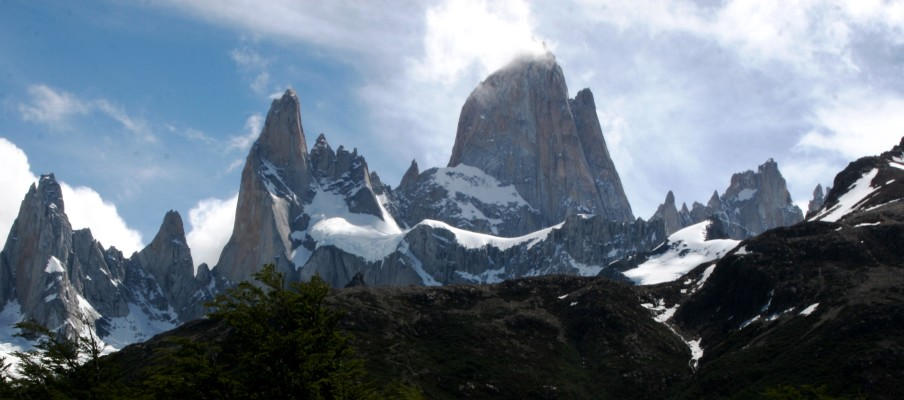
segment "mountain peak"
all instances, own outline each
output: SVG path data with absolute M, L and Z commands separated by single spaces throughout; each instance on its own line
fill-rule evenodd
M 288 89 L 281 98 L 273 101 L 267 115 L 264 126 L 254 146 L 256 151 L 278 167 L 285 168 L 298 168 L 294 165 L 307 163 L 307 147 L 301 119 L 300 103 L 294 90 Z
M 41 175 L 36 190 L 39 195 L 42 202 L 47 205 L 53 205 L 57 208 L 59 212 L 65 212 L 64 203 L 60 184 L 57 181 L 53 173 Z
M 416 184 L 417 179 L 420 173 L 418 165 L 415 159 L 412 159 L 411 163 L 409 167 L 404 174 L 401 181 L 399 185 L 400 190 L 405 191 L 414 188 Z
M 522 55 L 488 77 L 474 89 L 462 108 L 455 141 L 448 168 L 463 164 L 477 168 L 505 185 L 514 185 L 517 191 L 544 218 L 539 222 L 543 227 L 557 223 L 568 215 L 577 213 L 598 214 L 609 220 L 633 221 L 633 215 L 613 163 L 608 153 L 590 91 L 582 91 L 577 99 L 569 99 L 565 78 L 553 55 L 547 52 L 541 55 Z
M 329 146 L 329 145 L 326 138 L 324 133 L 320 133 L 316 139 L 314 147 L 324 147 Z
M 181 240 L 184 244 L 185 236 L 183 221 L 180 214 L 174 210 L 169 210 L 165 215 L 162 223 L 158 232 L 153 240 L 154 243 L 159 240 L 170 241 L 175 238 Z

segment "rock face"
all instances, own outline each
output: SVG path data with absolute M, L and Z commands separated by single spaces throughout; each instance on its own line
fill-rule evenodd
M 608 153 L 596 116 L 592 95 L 585 88 L 574 100 L 570 100 L 562 71 L 551 54 L 538 57 L 523 57 L 491 75 L 474 89 L 462 108 L 455 143 L 448 167 L 464 165 L 478 168 L 504 185 L 513 185 L 520 196 L 542 216 L 537 225 L 515 233 L 521 234 L 560 222 L 568 215 L 579 213 L 596 214 L 615 221 L 631 221 L 633 216 L 619 179 Z
M 445 168 L 432 168 L 416 175 L 406 173 L 397 191 L 396 203 L 400 213 L 400 217 L 405 226 L 410 227 L 424 220 L 438 220 L 466 230 L 504 236 L 515 236 L 537 230 L 543 223 L 544 219 L 538 210 L 528 204 L 526 200 L 520 196 L 514 185 L 505 185 L 477 168 L 466 165 L 460 165 L 455 167 Z M 417 168 L 417 164 L 412 164 L 412 168 Z
M 730 185 L 720 197 L 715 191 L 706 206 L 695 202 L 689 212 L 685 205 L 680 212 L 675 208 L 673 195 L 671 190 L 666 198 L 666 202 L 658 208 L 651 220 L 663 220 L 666 226 L 666 230 L 670 234 L 682 228 L 714 217 L 722 222 L 729 237 L 733 239 L 743 239 L 757 235 L 771 228 L 791 225 L 803 220 L 802 212 L 791 200 L 786 183 L 779 170 L 776 162 L 771 159 L 759 166 L 757 171 L 746 171 L 732 176 Z
M 165 295 L 167 303 L 173 307 L 179 315 L 194 316 L 202 315 L 196 301 L 192 296 L 198 289 L 198 284 L 194 278 L 194 266 L 190 250 L 186 242 L 182 219 L 178 212 L 170 210 L 165 216 L 162 224 L 157 234 L 150 244 L 138 253 L 136 260 L 153 278 L 160 287 Z
M 663 204 L 658 207 L 651 220 L 662 220 L 666 231 L 669 234 L 674 233 L 684 227 L 691 225 L 691 218 L 690 213 L 687 209 L 686 205 L 683 205 L 681 212 L 676 208 L 674 195 L 672 191 L 669 191 Z
M 817 212 L 824 205 L 825 199 L 823 188 L 821 184 L 817 184 L 813 192 L 813 196 L 808 205 L 808 209 L 806 215 L 808 217 Z
M 386 198 L 391 197 L 391 190 L 369 171 L 366 161 L 355 149 L 350 152 L 341 146 L 334 152 L 323 134 L 319 135 L 309 155 L 301 121 L 299 100 L 295 92 L 289 89 L 282 97 L 272 103 L 265 126 L 249 153 L 242 175 L 233 233 L 222 253 L 215 269 L 224 277 L 234 282 L 249 280 L 264 264 L 273 263 L 289 280 L 298 279 L 298 269 L 306 263 L 311 253 L 320 242 L 332 240 L 343 223 L 397 233 L 398 229 L 392 216 L 385 210 L 376 190 Z
M 609 267 L 613 262 L 645 252 L 666 239 L 661 221 L 614 222 L 599 216 L 573 215 L 560 224 L 518 238 L 502 238 L 461 230 L 437 221 L 424 221 L 411 229 L 390 239 L 391 243 L 384 253 L 369 259 L 357 247 L 340 244 L 318 247 L 302 270 L 302 279 L 307 279 L 316 274 L 335 287 L 343 287 L 358 274 L 362 274 L 364 283 L 375 286 L 424 285 L 428 286 L 470 283 L 495 283 L 514 278 L 555 274 L 594 276 L 604 273 L 617 277 L 621 274 Z
M 160 231 L 149 246 L 127 259 L 115 248 L 104 249 L 87 228 L 73 231 L 66 215 L 60 186 L 51 173 L 41 177 L 38 185 L 32 185 L 21 204 L 19 213 L 0 256 L 0 268 L 3 306 L 17 305 L 22 319 L 29 318 L 70 337 L 93 330 L 109 345 L 118 347 L 150 336 L 202 315 L 203 304 L 219 287 L 215 277 L 209 273 L 202 280 L 194 277 L 191 256 L 186 245 L 181 217 L 174 211 L 167 213 Z
M 304 221 L 293 218 L 300 214 L 303 203 L 313 198 L 311 167 L 301 120 L 299 101 L 294 91 L 288 90 L 281 98 L 272 102 L 263 130 L 249 152 L 242 172 L 237 209 L 232 235 L 223 250 L 216 268 L 222 276 L 235 282 L 247 280 L 264 264 L 274 263 L 279 271 L 288 274 L 294 273 L 295 267 L 291 260 L 293 245 L 290 235 L 295 228 L 304 226 Z

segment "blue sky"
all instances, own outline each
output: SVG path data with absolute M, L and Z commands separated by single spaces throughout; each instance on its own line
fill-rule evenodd
M 396 185 L 412 157 L 424 168 L 444 165 L 451 151 L 459 109 L 469 92 L 481 79 L 519 53 L 552 50 L 563 67 L 571 94 L 586 86 L 594 92 L 604 133 L 636 215 L 647 218 L 671 188 L 680 202 L 705 201 L 713 190 L 725 190 L 731 173 L 754 168 L 770 157 L 777 159 L 797 203 L 806 202 L 816 182 L 827 184 L 848 161 L 892 147 L 904 133 L 904 5 L 901 1 L 707 1 L 464 1 L 404 2 L 211 1 L 73 2 L 0 0 L 0 129 L 4 193 L 0 202 L 0 224 L 4 237 L 31 177 L 51 170 L 73 190 L 73 225 L 90 226 L 103 243 L 129 249 L 151 240 L 166 210 L 181 211 L 198 259 L 211 260 L 228 233 L 242 162 L 274 94 L 292 86 L 299 94 L 308 142 L 323 131 L 333 146 L 357 147 L 386 182 Z

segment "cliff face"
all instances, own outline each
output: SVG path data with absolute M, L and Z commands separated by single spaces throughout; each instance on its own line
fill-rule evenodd
M 289 90 L 279 99 L 273 101 L 261 133 L 249 152 L 242 172 L 237 209 L 232 236 L 223 250 L 216 268 L 222 276 L 235 282 L 249 279 L 263 264 L 274 263 L 280 272 L 291 274 L 295 269 L 291 259 L 293 247 L 290 235 L 299 222 L 292 217 L 300 214 L 304 201 L 310 201 L 313 195 L 311 166 L 301 121 L 299 101 L 294 91 Z
M 60 185 L 52 174 L 42 176 L 38 184 L 31 187 L 21 204 L 18 216 L 0 256 L 2 303 L 7 307 L 13 305 L 21 319 L 32 319 L 47 327 L 70 337 L 93 330 L 107 344 L 117 348 L 137 340 L 144 340 L 157 333 L 203 315 L 203 303 L 223 286 L 209 271 L 204 277 L 194 278 L 191 255 L 186 244 L 181 217 L 174 211 L 167 213 L 160 230 L 150 245 L 128 258 L 115 248 L 105 249 L 87 229 L 73 231 L 65 211 Z
M 701 222 L 712 217 L 721 221 L 728 237 L 735 239 L 743 239 L 751 237 L 776 227 L 792 225 L 803 220 L 803 213 L 792 201 L 786 183 L 779 170 L 776 162 L 771 159 L 759 166 L 756 172 L 750 170 L 732 175 L 730 185 L 720 197 L 716 191 L 705 206 L 695 201 L 690 211 L 685 206 L 680 211 L 675 207 L 674 196 L 670 191 L 664 204 L 659 207 L 651 219 L 660 219 L 664 221 L 669 234 L 687 226 Z
M 466 165 L 478 168 L 504 185 L 513 185 L 530 206 L 536 209 L 542 217 L 541 227 L 561 222 L 567 215 L 578 213 L 596 214 L 617 221 L 630 221 L 633 217 L 616 171 L 609 157 L 596 116 L 592 96 L 588 90 L 583 91 L 573 100 L 569 100 L 563 72 L 551 54 L 538 57 L 523 57 L 491 75 L 474 89 L 462 108 L 454 147 L 448 166 Z

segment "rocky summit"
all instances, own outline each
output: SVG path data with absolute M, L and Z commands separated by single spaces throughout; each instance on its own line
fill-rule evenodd
M 658 207 L 651 220 L 662 220 L 666 227 L 666 231 L 670 234 L 680 229 L 714 217 L 721 221 L 728 236 L 735 239 L 743 239 L 757 235 L 773 228 L 791 225 L 804 219 L 800 209 L 793 203 L 785 181 L 775 161 L 771 159 L 758 167 L 757 171 L 750 170 L 732 175 L 729 187 L 720 195 L 715 191 L 706 205 L 694 201 L 690 211 L 685 204 L 680 211 L 676 208 L 674 194 L 669 191 L 663 204 Z
M 18 215 L 0 256 L 1 299 L 7 312 L 15 314 L 17 318 L 33 320 L 55 331 L 72 336 L 94 331 L 109 349 L 116 349 L 133 342 L 146 339 L 163 330 L 172 328 L 184 322 L 203 316 L 203 303 L 224 286 L 210 273 L 196 279 L 193 263 L 185 238 L 181 217 L 174 211 L 168 212 L 157 235 L 150 245 L 127 258 L 114 247 L 104 248 L 87 229 L 73 231 L 66 214 L 60 185 L 52 174 L 42 176 L 37 184 L 31 187 L 22 202 Z
M 568 215 L 578 213 L 596 214 L 615 221 L 628 221 L 634 218 L 619 178 L 608 152 L 600 127 L 592 94 L 585 88 L 573 99 L 569 99 L 564 74 L 551 53 L 540 56 L 523 56 L 488 77 L 473 90 L 462 108 L 454 145 L 448 167 L 465 165 L 478 168 L 504 185 L 512 185 L 526 202 L 540 213 L 537 228 L 558 223 Z
M 253 292 L 259 286 L 243 285 L 268 263 L 289 282 L 318 281 L 328 307 L 343 311 L 344 318 L 332 320 L 351 333 L 371 374 L 388 382 L 403 382 L 432 398 L 753 398 L 768 392 L 812 385 L 846 396 L 864 394 L 871 398 L 899 398 L 902 375 L 901 237 L 904 218 L 904 141 L 884 154 L 855 161 L 837 175 L 830 190 L 817 186 L 805 219 L 793 202 L 777 163 L 771 159 L 753 170 L 733 174 L 722 195 L 716 190 L 705 204 L 677 205 L 672 190 L 649 220 L 635 219 L 605 141 L 589 88 L 570 98 L 562 71 L 552 54 L 519 57 L 478 84 L 463 105 L 449 164 L 422 168 L 413 160 L 396 188 L 384 183 L 356 147 L 333 146 L 321 132 L 308 148 L 298 94 L 290 89 L 272 103 L 260 134 L 248 153 L 241 177 L 233 231 L 215 266 L 194 265 L 179 212 L 167 211 L 152 242 L 130 256 L 96 241 L 89 229 L 73 230 L 66 213 L 61 187 L 53 174 L 43 175 L 25 195 L 0 256 L 0 304 L 4 321 L 34 320 L 67 338 L 95 332 L 110 352 L 183 324 L 181 328 L 104 359 L 124 372 L 114 379 L 140 379 L 171 360 L 175 337 L 217 342 L 235 333 L 215 317 L 204 319 L 205 303 L 235 286 Z M 0 343 L 4 352 L 33 346 L 33 342 Z M 10 339 L 11 326 L 0 338 Z

